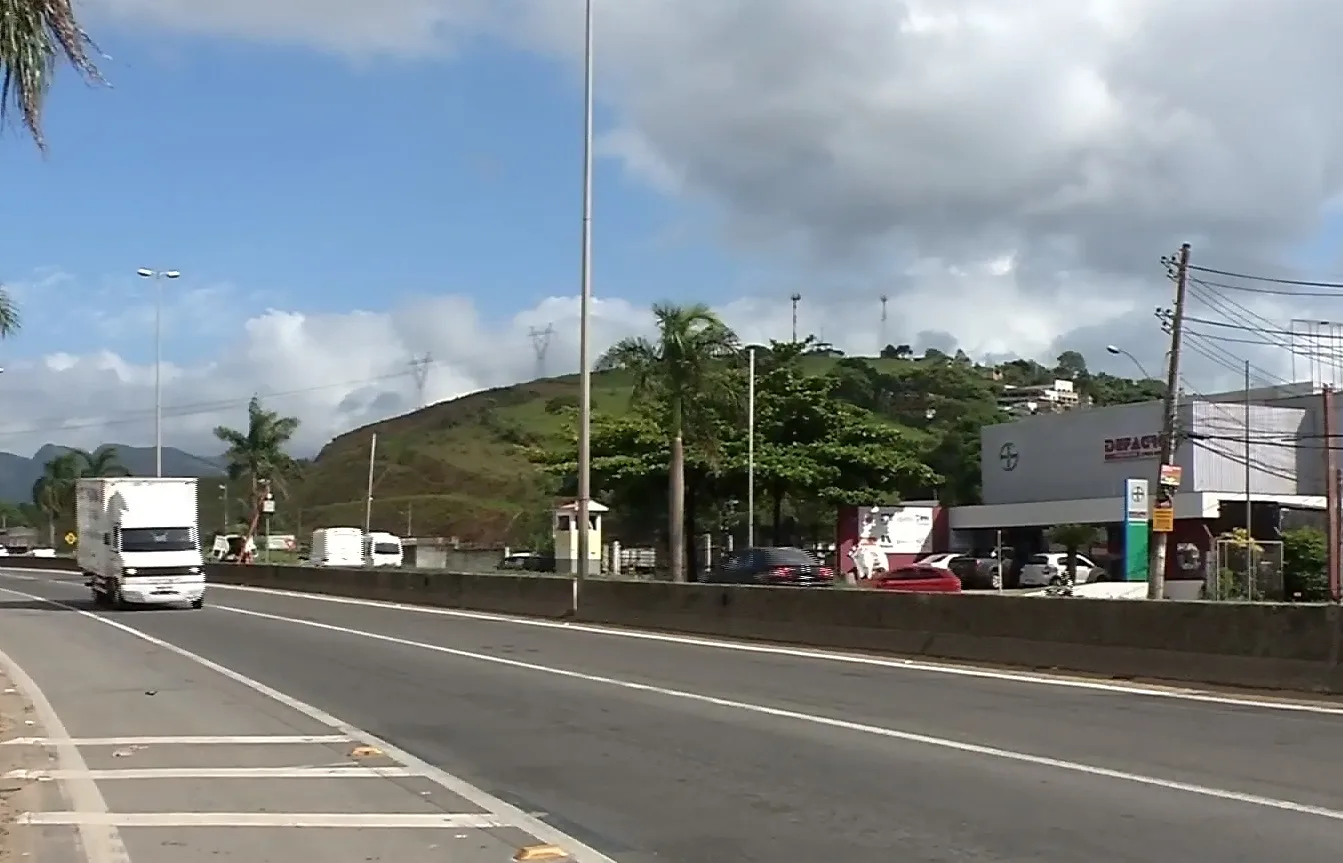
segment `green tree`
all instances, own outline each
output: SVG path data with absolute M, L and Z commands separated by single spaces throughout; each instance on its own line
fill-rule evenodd
M 61 58 L 87 80 L 102 81 L 91 55 L 98 50 L 77 23 L 72 0 L 0 0 L 0 121 L 6 120 L 10 110 L 17 110 L 32 138 L 40 149 L 45 149 L 42 121 L 45 99 Z
M 42 475 L 35 481 L 32 491 L 33 502 L 47 520 L 49 545 L 55 547 L 56 523 L 73 511 L 76 485 L 82 472 L 83 462 L 77 451 L 67 451 L 51 459 L 44 465 Z
M 1082 549 L 1089 549 L 1097 541 L 1098 531 L 1096 526 L 1088 524 L 1064 524 L 1053 527 L 1049 532 L 1051 542 L 1064 547 L 1066 552 L 1065 575 L 1065 584 L 1069 589 L 1077 583 L 1077 557 Z
M 1283 546 L 1284 588 L 1285 598 L 1289 601 L 1322 602 L 1330 599 L 1327 573 L 1328 545 L 1325 532 L 1316 528 L 1303 527 L 1284 531 L 1282 535 Z
M 685 531 L 685 440 L 690 433 L 697 443 L 709 443 L 707 415 L 715 406 L 734 399 L 725 361 L 734 354 L 738 345 L 737 337 L 706 304 L 683 305 L 655 304 L 653 310 L 658 332 L 655 340 L 628 338 L 616 344 L 598 361 L 597 370 L 623 369 L 634 374 L 633 399 L 660 408 L 659 420 L 669 445 L 668 539 L 671 575 L 674 580 L 685 581 L 686 536 Z
M 90 477 L 101 477 L 124 476 L 129 473 L 120 461 L 116 447 L 105 445 L 92 452 L 81 450 L 72 450 L 78 462 L 79 476 Z
M 245 483 L 249 490 L 250 516 L 246 536 L 249 540 L 254 535 L 264 499 L 272 487 L 283 490 L 296 473 L 295 463 L 285 451 L 286 446 L 298 429 L 300 422 L 297 418 L 283 416 L 262 406 L 259 397 L 255 396 L 249 401 L 246 430 L 240 431 L 224 426 L 216 427 L 213 435 L 228 447 L 224 454 L 230 481 Z

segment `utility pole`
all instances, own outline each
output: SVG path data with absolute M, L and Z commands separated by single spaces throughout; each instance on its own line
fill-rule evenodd
M 549 348 L 554 331 L 553 325 L 548 324 L 543 330 L 535 327 L 529 328 L 529 333 L 536 359 L 535 372 L 535 379 L 545 379 L 547 367 L 546 363 Z
M 1182 344 L 1182 334 L 1185 312 L 1191 244 L 1185 243 L 1180 248 L 1175 264 L 1176 293 L 1171 325 L 1171 345 L 1169 353 L 1167 385 L 1163 403 L 1163 417 L 1160 441 L 1160 465 L 1173 464 L 1177 448 L 1177 396 L 1179 381 L 1179 366 Z M 1148 599 L 1164 599 L 1164 586 L 1169 536 L 1169 532 L 1154 532 L 1148 574 Z M 1165 488 L 1158 482 L 1158 501 L 1173 504 L 1177 489 Z
M 747 549 L 754 548 L 755 532 L 755 437 L 756 369 L 756 355 L 754 346 L 749 346 L 748 351 L 748 454 L 747 527 Z
M 1321 391 L 1323 422 L 1324 456 L 1326 482 L 1327 538 L 1328 545 L 1327 564 L 1328 582 L 1331 599 L 1337 603 L 1340 598 L 1340 505 L 1339 495 L 1340 487 L 1335 455 L 1334 420 L 1334 395 L 1330 386 L 1324 386 Z
M 377 443 L 377 433 L 375 432 L 371 435 L 366 492 L 366 502 L 364 520 L 364 535 L 367 539 L 371 529 L 371 516 Z
M 801 294 L 794 292 L 790 298 L 791 303 L 792 331 L 792 341 L 795 345 L 798 341 L 798 306 L 801 299 Z
M 405 536 L 408 538 L 414 536 L 413 531 L 413 500 L 407 503 L 406 520 L 406 529 Z
M 432 357 L 428 352 L 422 355 L 414 357 L 409 363 L 417 392 L 417 406 L 421 408 L 425 407 L 425 392 L 430 365 L 432 364 Z
M 1251 430 L 1251 392 L 1250 363 L 1247 359 L 1244 364 L 1244 465 L 1245 501 L 1246 560 L 1245 564 L 1247 583 L 1247 600 L 1254 601 L 1255 576 L 1254 553 L 1255 545 L 1253 536 L 1252 459 Z

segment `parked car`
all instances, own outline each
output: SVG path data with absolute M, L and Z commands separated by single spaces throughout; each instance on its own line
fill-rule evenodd
M 958 552 L 936 552 L 917 557 L 914 562 L 914 565 L 949 569 L 951 561 L 964 555 Z
M 1019 581 L 1020 587 L 1042 587 L 1062 584 L 1066 575 L 1068 554 L 1064 553 L 1048 553 L 1030 556 L 1022 567 Z M 1107 580 L 1107 571 L 1079 553 L 1076 557 L 1076 584 L 1085 584 Z
M 958 593 L 962 591 L 961 580 L 949 569 L 917 563 L 880 574 L 870 581 L 871 589 L 905 592 L 936 593 Z
M 708 571 L 703 579 L 705 583 L 748 585 L 797 586 L 831 586 L 834 581 L 834 572 L 803 549 L 792 547 L 753 547 L 736 552 Z
M 963 589 L 996 589 L 1001 587 L 998 562 L 993 559 L 983 559 L 968 555 L 961 555 L 951 559 L 946 567 L 959 578 Z

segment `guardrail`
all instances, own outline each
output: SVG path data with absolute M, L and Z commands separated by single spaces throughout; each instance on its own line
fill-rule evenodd
M 1343 694 L 1343 610 L 1336 606 L 1165 601 L 1158 602 L 957 595 L 889 594 L 869 591 L 807 590 L 603 580 L 586 583 L 579 620 L 585 622 L 704 635 L 1023 667 L 1060 669 L 1123 678 L 1146 678 L 1221 685 Z M 549 577 L 273 566 L 209 565 L 206 570 L 212 582 L 517 615 L 556 618 L 568 615 L 572 597 L 570 580 Z

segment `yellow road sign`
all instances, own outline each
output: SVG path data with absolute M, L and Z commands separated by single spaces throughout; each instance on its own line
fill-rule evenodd
M 68 532 L 64 537 L 65 543 L 68 545 L 73 546 L 76 544 L 78 537 L 74 532 Z
M 1173 507 L 1165 506 L 1158 506 L 1153 509 L 1151 524 L 1153 532 L 1166 533 L 1171 533 L 1174 529 L 1174 511 Z

